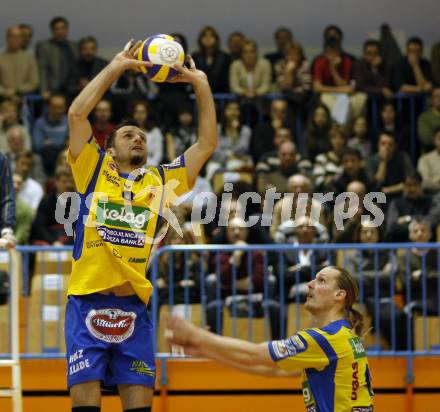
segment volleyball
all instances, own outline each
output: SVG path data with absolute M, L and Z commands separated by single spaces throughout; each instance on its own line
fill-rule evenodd
M 137 55 L 138 60 L 154 63 L 152 67 L 140 67 L 141 71 L 154 82 L 166 82 L 171 80 L 179 73 L 171 67 L 175 64 L 183 65 L 185 58 L 185 54 L 181 44 L 176 41 L 173 37 L 165 34 L 159 34 L 148 37 L 142 44 Z

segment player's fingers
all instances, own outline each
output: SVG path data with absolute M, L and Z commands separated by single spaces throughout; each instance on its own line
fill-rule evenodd
M 125 45 L 123 50 L 126 52 L 128 52 L 131 48 L 134 42 L 134 39 L 130 39 L 126 44 L 127 45 Z
M 188 54 L 187 59 L 188 63 L 191 70 L 195 70 L 196 68 L 195 62 L 194 62 L 193 58 L 189 55 Z
M 133 57 L 137 56 L 138 51 L 142 44 L 142 41 L 138 41 L 132 45 L 130 49 L 130 53 Z

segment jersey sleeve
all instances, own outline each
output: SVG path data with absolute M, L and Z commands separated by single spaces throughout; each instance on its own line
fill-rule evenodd
M 282 340 L 272 341 L 268 343 L 268 348 L 272 359 L 282 369 L 289 372 L 301 369 L 313 368 L 320 369 L 324 368 L 329 364 L 329 360 L 327 356 L 312 336 L 311 336 L 305 331 L 300 331 L 286 339 Z
M 177 198 L 191 189 L 188 184 L 187 171 L 185 163 L 184 155 L 183 154 L 178 157 L 170 164 L 164 164 L 158 167 L 163 173 L 164 186 L 165 190 L 164 195 L 166 202 L 171 206 Z
M 76 159 L 74 159 L 69 148 L 67 161 L 71 167 L 77 191 L 80 193 L 84 193 L 86 191 L 87 187 L 91 180 L 100 158 L 101 150 L 93 137 L 87 144 L 85 144 L 82 150 Z

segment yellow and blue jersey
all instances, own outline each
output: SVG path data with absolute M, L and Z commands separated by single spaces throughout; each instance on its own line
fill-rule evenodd
M 305 329 L 293 335 L 288 339 L 269 342 L 268 346 L 271 357 L 281 369 L 289 372 L 302 369 L 302 389 L 307 412 L 373 412 L 373 394 L 371 382 L 371 376 L 364 348 L 360 339 L 355 333 L 348 321 L 344 320 L 338 320 L 322 328 Z
M 87 295 L 129 282 L 141 300 L 147 304 L 152 292 L 152 285 L 146 278 L 146 269 L 159 221 L 165 210 L 182 194 L 189 190 L 184 155 L 180 156 L 171 164 L 143 169 L 136 176 L 119 173 L 112 157 L 100 149 L 93 138 L 84 147 L 78 157 L 74 160 L 69 151 L 68 160 L 71 166 L 77 190 L 81 198 L 81 205 L 75 229 L 75 239 L 73 255 L 72 272 L 69 282 L 68 295 Z

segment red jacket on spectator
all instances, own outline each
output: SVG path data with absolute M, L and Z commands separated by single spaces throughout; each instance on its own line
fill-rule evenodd
M 105 149 L 105 143 L 107 136 L 111 133 L 115 126 L 113 123 L 108 123 L 108 124 L 105 130 L 101 131 L 96 130 L 95 126 L 92 126 L 93 134 L 94 137 L 99 146 L 103 149 Z
M 335 86 L 330 70 L 330 63 L 326 56 L 322 55 L 316 59 L 313 70 L 313 80 L 320 80 L 321 84 L 327 86 Z M 342 55 L 340 64 L 336 67 L 339 74 L 344 80 L 349 81 L 351 77 L 353 63 L 351 59 L 345 55 Z

